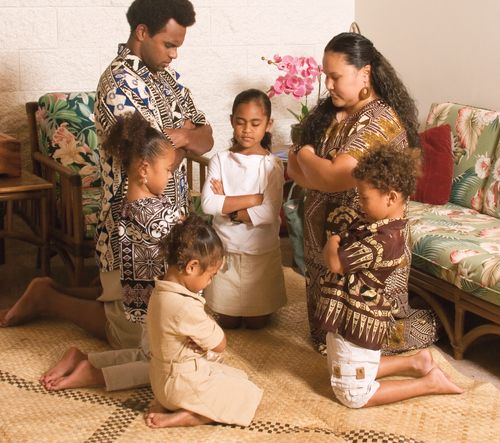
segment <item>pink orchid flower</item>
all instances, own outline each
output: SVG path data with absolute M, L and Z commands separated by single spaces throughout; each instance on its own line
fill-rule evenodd
M 283 73 L 276 79 L 274 83 L 267 92 L 268 96 L 272 97 L 283 94 L 290 95 L 298 100 L 305 98 L 305 102 L 301 102 L 301 108 L 300 113 L 296 113 L 291 110 L 289 110 L 297 119 L 299 122 L 308 114 L 309 110 L 307 103 L 307 96 L 313 93 L 315 82 L 318 82 L 318 101 L 320 96 L 321 90 L 320 76 L 322 71 L 321 67 L 313 57 L 307 56 L 296 57 L 289 55 L 281 56 L 275 53 L 272 59 L 263 58 L 261 59 L 274 66 Z

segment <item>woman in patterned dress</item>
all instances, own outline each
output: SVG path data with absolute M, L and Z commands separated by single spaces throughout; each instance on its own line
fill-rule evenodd
M 325 84 L 330 96 L 322 100 L 303 123 L 300 143 L 292 148 L 289 155 L 288 172 L 294 181 L 306 189 L 304 216 L 304 236 L 308 316 L 313 343 L 322 352 L 325 348 L 325 334 L 314 319 L 314 315 L 321 288 L 322 277 L 328 272 L 322 258 L 322 251 L 328 233 L 337 233 L 345 229 L 351 214 L 359 212 L 358 195 L 351 172 L 365 152 L 381 144 L 391 144 L 402 148 L 419 146 L 417 111 L 413 100 L 391 65 L 366 37 L 355 33 L 343 33 L 334 37 L 325 48 L 323 60 L 323 70 L 326 78 Z M 389 283 L 399 321 L 385 352 L 390 353 L 427 346 L 435 340 L 437 327 L 435 316 L 429 311 L 411 309 L 408 303 L 408 281 L 411 257 L 411 252 L 407 244 L 408 265 Z M 338 216 L 331 218 L 332 211 L 339 208 L 346 213 L 346 217 Z

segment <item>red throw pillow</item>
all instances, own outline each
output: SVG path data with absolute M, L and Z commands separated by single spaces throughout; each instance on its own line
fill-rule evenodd
M 447 203 L 451 192 L 452 184 L 454 162 L 451 143 L 451 126 L 447 124 L 430 128 L 419 134 L 423 157 L 422 166 L 422 173 L 417 182 L 416 191 L 412 199 L 420 202 L 439 205 Z

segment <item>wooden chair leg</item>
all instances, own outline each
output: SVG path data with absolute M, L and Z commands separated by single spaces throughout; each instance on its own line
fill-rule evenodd
M 40 200 L 40 215 L 39 219 L 40 223 L 40 231 L 42 243 L 40 250 L 40 257 L 42 273 L 46 276 L 50 275 L 50 249 L 49 238 L 48 215 L 47 199 L 44 194 Z
M 83 281 L 84 259 L 82 256 L 79 256 L 74 258 L 74 279 L 73 284 L 76 286 L 81 286 L 85 285 Z
M 453 346 L 454 350 L 454 358 L 457 360 L 462 360 L 464 351 L 463 339 L 464 333 L 464 323 L 465 313 L 464 309 L 460 307 L 456 302 L 455 305 L 455 311 L 454 334 L 454 342 Z
M 0 265 L 5 264 L 5 242 L 4 238 L 0 238 Z M 3 230 L 4 226 L 4 216 L 5 212 L 4 207 L 4 203 L 0 203 L 0 231 Z

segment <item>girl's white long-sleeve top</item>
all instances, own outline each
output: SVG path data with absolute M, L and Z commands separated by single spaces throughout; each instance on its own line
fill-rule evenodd
M 280 212 L 283 195 L 284 174 L 281 160 L 273 155 L 245 155 L 229 151 L 223 151 L 211 158 L 208 169 L 208 175 L 202 191 L 202 208 L 205 213 L 214 216 L 213 225 L 223 242 L 228 252 L 234 252 L 245 253 L 254 255 L 266 253 L 279 247 Z M 252 207 L 247 209 L 250 219 L 252 223 L 233 223 L 227 215 L 221 213 L 226 196 L 250 195 L 248 194 L 263 194 L 263 201 L 261 205 Z M 214 194 L 210 186 L 211 179 L 221 180 L 225 195 Z

